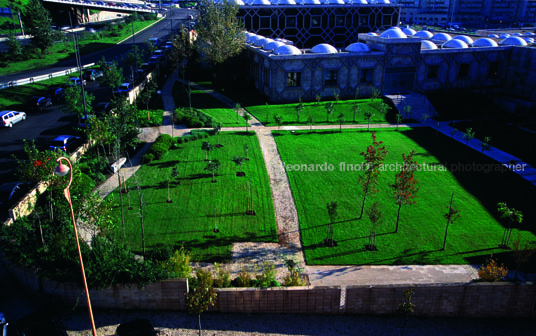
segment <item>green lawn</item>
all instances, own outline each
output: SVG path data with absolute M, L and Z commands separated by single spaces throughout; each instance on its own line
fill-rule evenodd
M 204 153 L 201 149 L 202 139 L 180 145 L 180 149 L 172 149 L 162 159 L 142 166 L 138 173 L 144 205 L 143 216 L 147 249 L 163 243 L 172 243 L 178 246 L 183 245 L 192 251 L 195 261 L 222 261 L 230 259 L 231 243 L 242 241 L 254 241 L 277 242 L 273 203 L 267 173 L 257 137 L 253 134 L 223 132 L 220 136 L 220 142 L 224 147 L 216 150 L 211 156 L 220 160 L 222 165 L 216 176 L 217 183 L 211 183 L 211 174 L 203 169 L 208 165 L 204 160 Z M 132 190 L 123 197 L 125 204 L 125 218 L 128 244 L 135 250 L 141 250 L 141 235 L 138 197 L 133 177 L 126 182 Z M 244 155 L 244 144 L 248 144 L 250 161 L 246 162 L 243 167 L 246 177 L 236 177 L 237 167 L 231 160 L 233 156 Z M 174 166 L 178 166 L 180 184 L 172 184 L 171 191 L 172 203 L 167 203 L 167 181 Z M 251 182 L 255 216 L 245 215 L 249 178 Z M 111 196 L 115 205 L 117 229 L 121 230 L 118 193 L 114 192 Z M 217 213 L 216 222 L 221 232 L 213 233 L 215 208 Z M 214 135 L 207 140 L 215 145 L 217 139 Z M 129 201 L 134 210 L 126 210 Z
M 0 106 L 4 109 L 22 110 L 23 112 L 27 107 L 27 102 L 30 97 L 38 95 L 46 95 L 46 91 L 49 87 L 56 86 L 61 86 L 65 84 L 71 76 L 67 76 L 62 76 L 37 82 L 30 84 L 23 85 L 7 88 L 0 90 Z
M 535 214 L 533 202 L 535 194 L 530 184 L 513 173 L 474 171 L 470 172 L 438 171 L 444 165 L 449 168 L 458 163 L 496 164 L 493 160 L 479 159 L 478 153 L 430 129 L 406 129 L 399 132 L 392 130 L 377 131 L 378 140 L 382 140 L 389 152 L 385 162 L 391 164 L 402 161 L 402 154 L 415 150 L 418 163 L 425 163 L 435 171 L 423 171 L 415 173 L 420 186 L 416 205 L 403 207 L 401 211 L 399 233 L 394 233 L 397 207 L 394 203 L 390 185 L 394 182 L 394 172 L 386 171 L 380 177 L 378 194 L 367 199 L 366 210 L 377 200 L 383 213 L 384 221 L 377 229 L 377 245 L 379 250 L 374 252 L 365 250 L 371 226 L 365 210 L 363 218 L 359 219 L 363 192 L 357 182 L 361 172 L 340 171 L 340 163 L 360 164 L 363 160 L 360 154 L 371 142 L 371 133 L 364 131 L 296 133 L 281 132 L 282 136 L 275 136 L 283 162 L 290 164 L 333 164 L 333 171 L 287 171 L 297 207 L 306 260 L 309 265 L 339 264 L 479 264 L 492 253 L 496 256 L 506 255 L 503 250 L 497 248 L 503 233 L 503 227 L 499 222 L 496 206 L 497 202 L 503 202 L 525 213 L 525 222 L 512 235 L 512 240 L 520 231 L 524 240 L 536 241 L 534 222 Z M 323 241 L 326 237 L 329 219 L 325 204 L 335 200 L 339 205 L 339 216 L 334 227 L 334 237 L 339 245 L 335 247 L 325 247 Z M 458 221 L 450 226 L 446 252 L 441 250 L 446 223 L 443 217 L 454 191 L 454 206 L 459 209 L 461 216 Z
M 335 108 L 329 117 L 329 124 L 327 121 L 327 113 L 325 107 L 326 102 L 315 103 L 303 103 L 304 107 L 303 111 L 300 115 L 300 123 L 297 122 L 296 104 L 264 105 L 246 107 L 247 110 L 266 126 L 277 126 L 274 120 L 274 116 L 278 115 L 282 116 L 284 125 L 308 125 L 307 119 L 312 116 L 315 125 L 320 125 L 330 124 L 339 125 L 338 116 L 340 113 L 344 113 L 344 124 L 349 124 L 354 123 L 353 116 L 353 100 L 335 102 Z M 394 111 L 389 111 L 385 116 L 378 111 L 378 105 L 381 99 L 374 99 L 371 103 L 370 99 L 358 100 L 362 110 L 356 117 L 357 123 L 366 124 L 367 122 L 364 116 L 365 109 L 371 109 L 374 114 L 369 122 L 374 123 L 387 123 L 391 118 L 391 114 L 394 115 Z
M 201 109 L 204 113 L 212 117 L 217 122 L 221 123 L 223 127 L 245 127 L 245 121 L 240 115 L 238 118 L 238 125 L 237 122 L 237 113 L 232 109 L 228 108 L 226 109 Z

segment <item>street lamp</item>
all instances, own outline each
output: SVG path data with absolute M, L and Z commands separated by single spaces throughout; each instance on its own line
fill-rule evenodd
M 75 219 L 69 189 L 72 182 L 73 175 L 72 171 L 72 167 L 70 161 L 64 157 L 60 157 L 55 161 L 58 162 L 58 166 L 54 169 L 54 173 L 59 176 L 64 176 L 70 172 L 70 178 L 68 184 L 64 190 L 64 195 L 68 202 L 69 203 L 76 242 L 82 275 L 83 279 L 88 306 L 93 336 L 97 335 L 94 321 L 88 288 L 85 273 L 83 261 L 80 247 Z M 60 162 L 63 160 L 67 161 L 68 166 Z

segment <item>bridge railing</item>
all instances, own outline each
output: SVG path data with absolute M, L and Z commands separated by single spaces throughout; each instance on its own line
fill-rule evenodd
M 43 75 L 26 78 L 12 81 L 0 82 L 0 89 L 10 88 L 11 87 L 23 85 L 41 81 L 57 77 L 73 74 L 77 77 L 79 76 L 79 67 L 74 67 Z M 88 63 L 90 64 L 83 65 L 81 69 L 85 69 L 95 65 L 95 63 Z

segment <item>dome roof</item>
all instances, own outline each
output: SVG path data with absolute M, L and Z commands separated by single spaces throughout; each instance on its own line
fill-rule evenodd
M 398 27 L 392 27 L 381 33 L 380 37 L 385 38 L 407 38 L 406 34 Z
M 364 4 L 364 5 L 368 4 L 367 0 L 353 0 L 349 1 L 349 3 L 356 4 Z
M 390 1 L 388 0 L 376 0 L 376 2 L 374 3 L 379 4 L 390 4 Z
M 264 40 L 263 40 L 261 45 L 259 46 L 266 50 L 266 45 L 272 42 L 274 42 L 274 40 L 270 38 L 264 38 Z
M 371 50 L 369 46 L 364 43 L 358 42 L 357 43 L 353 43 L 346 47 L 345 50 L 345 51 L 352 52 L 370 52 Z
M 488 38 L 498 38 L 500 37 L 496 34 L 492 34 L 488 35 Z
M 253 35 L 247 36 L 246 39 L 246 43 L 254 44 L 259 38 L 261 38 L 263 37 L 258 35 L 254 34 Z
M 438 49 L 436 45 L 432 42 L 427 40 L 422 40 L 421 43 L 421 50 L 431 50 Z
M 252 0 L 250 3 L 250 5 L 271 5 L 270 1 L 268 0 Z
M 451 40 L 452 38 L 449 34 L 445 33 L 440 33 L 433 35 L 431 38 L 431 40 L 439 42 L 445 42 Z
M 275 41 L 273 40 L 267 43 L 263 46 L 263 49 L 267 51 L 273 51 L 277 49 L 279 47 L 285 45 L 285 44 L 279 41 Z
M 332 46 L 328 44 L 324 43 L 316 45 L 312 49 L 311 47 L 311 52 L 314 53 L 337 53 L 337 49 Z
M 257 47 L 262 47 L 264 44 L 266 40 L 266 38 L 261 36 L 258 36 L 256 40 L 253 43 L 254 46 Z
M 403 28 L 402 31 L 403 32 L 408 36 L 411 36 L 416 34 L 416 31 L 414 29 L 410 28 Z
M 523 35 L 526 36 L 535 36 L 536 34 L 535 34 L 531 32 L 527 32 Z
M 515 36 L 511 36 L 499 42 L 500 45 L 517 46 L 526 46 L 527 44 L 527 42 L 523 39 L 519 37 Z
M 322 3 L 318 0 L 303 0 L 303 4 L 309 5 L 313 5 L 320 4 Z
M 522 34 L 520 33 L 515 33 L 511 34 L 511 36 L 522 36 Z
M 279 0 L 278 4 L 283 5 L 293 5 L 297 3 L 293 0 Z
M 452 39 L 459 40 L 460 40 L 464 42 L 468 45 L 471 45 L 473 43 L 473 39 L 468 36 L 464 35 L 460 35 L 456 36 Z
M 531 37 L 524 37 L 524 39 L 527 43 L 528 44 L 534 44 L 535 39 Z
M 301 53 L 301 51 L 297 48 L 293 46 L 285 45 L 283 45 L 274 50 L 274 54 L 279 55 L 300 55 Z
M 344 0 L 326 0 L 322 2 L 325 4 L 339 4 L 343 5 L 345 4 Z
M 498 46 L 496 42 L 493 40 L 489 38 L 481 38 L 476 40 L 475 40 L 472 45 L 474 47 L 496 47 Z
M 242 6 L 246 4 L 241 0 L 229 0 L 230 3 L 235 4 L 239 6 Z
M 452 39 L 442 44 L 441 48 L 468 48 L 468 45 L 463 41 L 459 39 Z
M 377 36 L 377 34 L 373 32 L 368 32 L 370 33 L 366 33 L 366 35 L 371 36 Z
M 505 33 L 504 33 L 500 35 L 499 38 L 503 38 L 504 39 L 509 37 L 512 35 Z
M 422 38 L 430 38 L 434 35 L 430 32 L 425 30 L 420 30 L 422 31 L 418 31 L 414 36 Z
M 303 4 L 304 0 L 295 0 L 296 4 Z

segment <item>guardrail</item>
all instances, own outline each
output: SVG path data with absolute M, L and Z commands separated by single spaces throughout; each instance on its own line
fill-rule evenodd
M 68 75 L 72 73 L 79 72 L 79 67 L 74 67 L 51 73 L 44 75 L 27 78 L 22 79 L 13 81 L 4 82 L 0 82 L 0 89 L 3 89 L 21 85 L 29 84 L 40 81 L 62 76 Z M 83 65 L 82 68 L 83 69 L 89 68 L 95 65 L 95 63 L 88 63 L 90 64 Z

